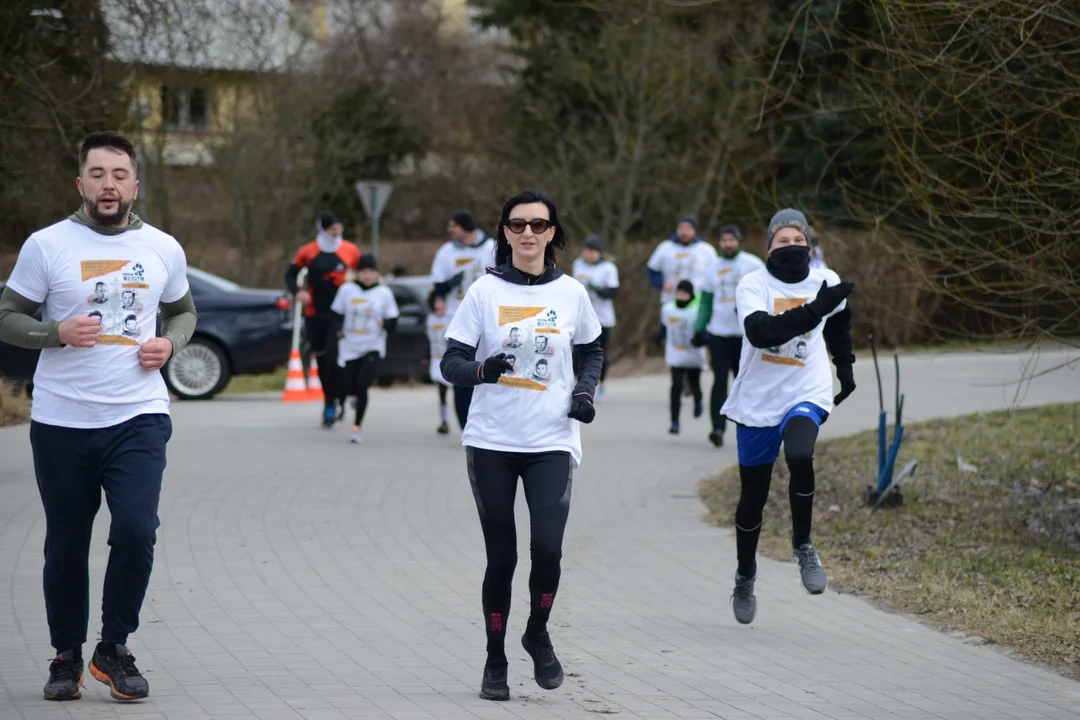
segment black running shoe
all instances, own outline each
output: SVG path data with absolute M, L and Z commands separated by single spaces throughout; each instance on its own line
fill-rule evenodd
M 709 435 L 709 439 L 712 444 L 717 447 L 723 447 L 723 433 L 719 431 L 713 430 Z
M 437 429 L 437 433 L 443 435 L 449 434 L 449 428 L 448 423 L 442 422 Z
M 750 624 L 754 619 L 756 615 L 757 603 L 754 591 L 755 577 L 748 578 L 736 573 L 735 586 L 732 598 L 732 604 L 735 617 L 740 624 Z
M 508 676 L 508 666 L 506 661 L 493 663 L 489 662 L 485 665 L 480 694 L 481 699 L 497 701 L 505 701 L 509 699 L 510 693 L 507 680 Z
M 81 656 L 76 656 L 73 650 L 68 650 L 57 655 L 50 665 L 49 678 L 43 690 L 45 700 L 57 701 L 74 700 L 82 697 L 80 688 L 83 684 L 83 676 L 84 664 Z
M 522 637 L 522 645 L 534 661 L 534 679 L 541 688 L 551 690 L 560 687 L 564 679 L 563 669 L 555 655 L 549 634 L 545 631 L 531 635 L 527 633 Z
M 89 669 L 92 676 L 99 681 L 109 686 L 112 697 L 119 700 L 135 700 L 147 697 L 149 693 L 149 684 L 135 666 L 135 659 L 126 646 L 117 644 L 114 652 L 109 652 L 103 643 L 99 643 L 90 662 Z

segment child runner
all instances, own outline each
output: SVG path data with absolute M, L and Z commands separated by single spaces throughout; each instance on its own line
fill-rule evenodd
M 436 432 L 444 435 L 449 433 L 447 406 L 447 396 L 450 385 L 443 377 L 440 367 L 440 363 L 444 353 L 446 344 L 445 333 L 450 319 L 447 314 L 445 298 L 438 295 L 433 288 L 428 297 L 427 302 L 429 310 L 426 320 L 426 329 L 429 346 L 428 358 L 430 378 L 436 385 L 438 390 L 440 423 Z
M 698 310 L 693 285 L 689 280 L 682 280 L 677 284 L 673 300 L 663 306 L 661 315 L 666 331 L 665 360 L 671 371 L 672 382 L 670 396 L 671 425 L 668 432 L 674 435 L 680 432 L 679 418 L 681 406 L 681 397 L 685 386 L 684 379 L 689 386 L 694 402 L 694 417 L 698 419 L 703 413 L 703 399 L 701 387 L 701 373 L 706 364 L 706 352 L 704 347 L 693 347 L 692 342 Z
M 738 623 L 749 624 L 756 614 L 756 549 L 774 464 L 782 444 L 790 474 L 789 495 L 793 525 L 792 546 L 805 590 L 814 595 L 825 591 L 827 579 L 811 539 L 811 520 L 815 485 L 813 454 L 819 428 L 831 411 L 855 390 L 849 312 L 846 300 L 855 285 L 841 281 L 833 270 L 810 268 L 810 228 L 802 212 L 787 208 L 774 215 L 767 232 L 767 267 L 746 275 L 736 289 L 736 303 L 745 334 L 740 372 L 721 411 L 737 425 L 736 434 L 741 490 L 735 518 L 738 562 L 732 608 Z M 829 354 L 836 367 L 841 390 L 834 398 Z
M 572 471 L 581 461 L 580 423 L 590 423 L 596 415 L 592 400 L 602 364 L 602 351 L 599 345 L 600 325 L 583 285 L 556 269 L 555 252 L 567 245 L 553 202 L 539 193 L 523 192 L 510 199 L 503 207 L 498 231 L 497 266 L 473 284 L 447 330 L 447 349 L 441 364 L 444 376 L 454 384 L 476 387 L 462 441 L 466 449 L 467 467 L 485 541 L 487 566 L 481 592 L 487 639 L 487 657 L 479 695 L 490 700 L 509 700 L 505 646 L 512 582 L 518 556 L 514 506 L 519 477 L 529 506 L 532 566 L 529 581 L 531 609 L 521 643 L 534 662 L 534 679 L 542 689 L 556 689 L 564 680 L 563 669 L 554 652 L 547 626 L 560 581 L 563 537 L 570 507 Z M 580 373 L 575 377 L 572 357 L 575 345 L 579 349 Z
M 399 311 L 391 290 L 381 283 L 374 256 L 368 253 L 361 256 L 355 281 L 343 284 L 337 293 L 330 308 L 333 313 L 339 339 L 338 364 L 345 369 L 343 375 L 347 393 L 355 398 L 355 420 L 350 437 L 350 443 L 358 444 L 362 442 L 361 426 L 368 402 L 368 389 L 373 381 L 379 360 L 386 355 L 387 336 L 395 330 Z
M 603 255 L 604 247 L 603 238 L 598 235 L 589 235 L 585 241 L 585 248 L 581 257 L 574 261 L 572 271 L 575 278 L 584 284 L 589 292 L 589 297 L 602 328 L 599 340 L 604 354 L 604 361 L 595 398 L 599 401 L 604 399 L 604 384 L 609 363 L 607 359 L 607 347 L 615 322 L 614 299 L 618 293 L 619 277 L 617 266 Z

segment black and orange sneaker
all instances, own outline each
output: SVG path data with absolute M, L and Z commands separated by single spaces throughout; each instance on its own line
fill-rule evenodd
M 43 690 L 45 700 L 57 701 L 74 700 L 81 697 L 81 687 L 83 683 L 83 676 L 84 664 L 81 654 L 76 654 L 75 650 L 68 650 L 57 655 L 50 665 L 49 678 Z
M 103 642 L 97 645 L 89 666 L 90 673 L 97 680 L 109 686 L 112 697 L 118 700 L 135 700 L 147 697 L 149 693 L 149 684 L 135 666 L 135 659 L 125 645 L 107 645 Z

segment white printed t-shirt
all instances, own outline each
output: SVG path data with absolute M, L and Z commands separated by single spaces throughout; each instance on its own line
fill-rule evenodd
M 540 285 L 517 285 L 490 274 L 474 282 L 446 332 L 446 337 L 477 348 L 476 359 L 480 362 L 493 355 L 506 352 L 515 369 L 501 377 L 497 384 L 484 383 L 475 387 L 461 445 L 499 451 L 535 453 L 554 451 L 569 451 L 574 468 L 581 463 L 580 423 L 568 417 L 575 381 L 571 346 L 587 344 L 597 339 L 602 329 L 583 286 L 567 274 Z
M 450 319 L 449 315 L 438 316 L 433 313 L 428 313 L 426 320 L 426 331 L 430 349 L 429 370 L 430 377 L 433 382 L 449 386 L 441 373 L 440 362 L 445 353 L 446 347 L 445 335 Z
M 453 317 L 464 298 L 470 286 L 478 279 L 484 276 L 487 266 L 495 266 L 496 240 L 484 237 L 483 232 L 478 230 L 480 234 L 476 245 L 468 246 L 452 241 L 446 243 L 441 246 L 433 259 L 431 273 L 432 281 L 436 283 L 445 282 L 460 272 L 464 271 L 464 279 L 460 285 L 452 289 L 446 298 L 447 312 L 448 316 Z
M 661 304 L 673 301 L 677 284 L 683 280 L 688 280 L 693 284 L 695 292 L 699 292 L 705 280 L 707 271 L 718 256 L 716 249 L 710 243 L 700 240 L 684 245 L 676 239 L 669 239 L 660 243 L 651 256 L 647 264 L 648 269 L 661 273 L 664 283 L 672 283 L 670 292 L 661 292 Z
M 572 271 L 575 278 L 584 285 L 592 284 L 601 288 L 614 288 L 619 287 L 619 277 L 616 265 L 608 260 L 602 260 L 595 264 L 589 264 L 582 258 L 578 258 L 573 262 Z M 588 290 L 588 295 L 601 326 L 607 328 L 614 327 L 616 320 L 613 300 L 602 298 L 592 290 Z
M 668 366 L 674 368 L 703 369 L 707 366 L 706 349 L 694 347 L 691 342 L 695 332 L 694 328 L 699 307 L 697 303 L 692 303 L 682 309 L 674 302 L 669 302 L 662 307 L 661 312 L 662 321 L 666 329 L 665 360 Z
M 139 346 L 155 336 L 159 304 L 179 301 L 188 291 L 186 255 L 175 238 L 147 224 L 116 235 L 104 235 L 68 218 L 31 235 L 22 248 L 7 286 L 28 299 L 42 304 L 43 320 L 60 322 L 79 315 L 98 317 L 102 326 L 95 346 L 88 349 L 68 346 L 42 349 L 35 372 L 31 420 L 50 425 L 83 429 L 115 426 L 141 414 L 169 414 L 169 395 L 160 370 L 144 370 L 138 358 Z
M 719 257 L 707 271 L 701 290 L 713 294 L 712 314 L 706 331 L 714 336 L 741 337 L 744 333 L 738 314 L 735 299 L 736 288 L 743 277 L 751 272 L 765 267 L 765 263 L 755 255 L 741 250 L 734 258 Z
M 744 336 L 738 373 L 721 413 L 736 423 L 750 427 L 776 427 L 792 407 L 801 402 L 813 403 L 829 413 L 833 408 L 833 379 L 829 356 L 823 334 L 824 323 L 828 318 L 846 308 L 846 299 L 813 329 L 778 347 L 754 348 Z M 831 287 L 841 281 L 833 270 L 812 269 L 804 281 L 794 284 L 783 283 L 763 268 L 745 276 L 737 288 L 736 295 L 740 325 L 752 313 L 762 311 L 775 315 L 800 306 L 816 298 L 824 279 Z
M 399 317 L 399 310 L 391 290 L 381 283 L 365 290 L 356 281 L 343 284 L 338 290 L 331 306 L 331 311 L 344 316 L 343 336 L 339 341 L 338 365 L 344 367 L 346 362 L 357 359 L 376 350 L 381 358 L 386 356 L 387 332 L 380 324 L 381 321 Z

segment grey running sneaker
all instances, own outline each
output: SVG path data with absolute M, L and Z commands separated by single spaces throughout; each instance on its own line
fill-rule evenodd
M 827 584 L 827 578 L 813 544 L 807 543 L 793 549 L 794 560 L 798 563 L 804 588 L 811 594 L 820 594 L 825 591 Z
M 736 573 L 735 580 L 735 586 L 732 598 L 732 604 L 735 617 L 740 624 L 750 624 L 754 619 L 756 615 L 757 604 L 754 592 L 755 577 L 748 578 Z

